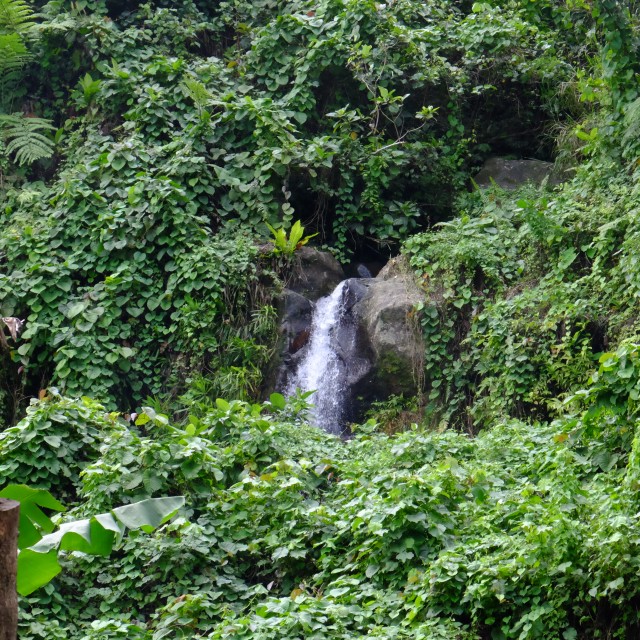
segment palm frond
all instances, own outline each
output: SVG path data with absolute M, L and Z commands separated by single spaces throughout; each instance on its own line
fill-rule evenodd
M 20 165 L 30 164 L 38 160 L 50 157 L 53 153 L 55 143 L 45 134 L 55 129 L 48 120 L 34 117 L 27 117 L 21 114 L 0 115 L 0 136 L 5 144 L 5 153 L 13 155 L 16 163 Z

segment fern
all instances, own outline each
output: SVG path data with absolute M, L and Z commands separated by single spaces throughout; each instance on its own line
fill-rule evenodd
M 638 140 L 640 137 L 640 99 L 636 99 L 626 107 L 623 123 L 623 134 L 622 138 L 623 154 L 626 157 L 632 157 L 636 154 L 638 147 Z
M 5 69 L 15 68 L 22 65 L 29 57 L 28 51 L 23 39 L 17 32 L 12 34 L 0 34 L 0 68 Z
M 46 23 L 41 23 L 37 25 L 37 34 L 48 32 L 49 33 L 66 33 L 78 29 L 78 19 L 72 16 L 66 15 L 56 16 L 47 20 Z
M 0 35 L 0 110 L 7 111 L 11 110 L 11 102 L 16 94 L 16 89 L 20 86 L 22 78 L 22 68 L 27 63 L 30 58 L 28 51 L 20 35 L 16 33 L 10 34 Z
M 6 155 L 13 155 L 16 163 L 20 165 L 30 164 L 38 160 L 50 157 L 53 153 L 54 143 L 45 133 L 55 129 L 48 120 L 34 117 L 27 117 L 21 114 L 0 115 L 0 137 L 5 145 L 4 151 Z
M 33 12 L 23 0 L 0 0 L 0 106 L 8 110 L 15 92 L 16 87 L 20 84 L 21 76 L 20 72 L 30 58 L 27 47 L 25 38 L 32 30 L 35 25 L 33 21 Z
M 193 101 L 200 112 L 210 103 L 213 98 L 212 94 L 207 89 L 204 84 L 194 78 L 188 77 L 184 79 L 183 86 L 186 92 Z
M 22 0 L 0 0 L 0 34 L 26 34 L 34 28 L 35 24 L 34 19 L 34 13 L 27 3 Z
M 20 82 L 20 72 L 30 58 L 25 39 L 33 32 L 35 25 L 33 12 L 24 0 L 0 0 L 0 106 L 7 107 L 16 95 L 15 88 Z M 2 155 L 13 156 L 14 162 L 19 165 L 26 165 L 51 156 L 55 145 L 47 134 L 54 128 L 48 120 L 35 117 L 27 117 L 20 113 L 8 114 L 0 114 L 0 139 L 2 143 Z

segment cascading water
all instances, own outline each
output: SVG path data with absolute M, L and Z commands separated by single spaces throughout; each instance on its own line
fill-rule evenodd
M 344 312 L 344 292 L 348 281 L 342 281 L 331 294 L 317 301 L 313 315 L 309 341 L 304 358 L 300 363 L 295 374 L 287 386 L 286 395 L 293 395 L 298 388 L 304 391 L 316 391 L 309 399 L 314 406 L 313 420 L 316 425 L 331 433 L 340 434 L 343 428 L 343 415 L 347 390 L 345 375 L 345 365 L 335 348 L 337 339 L 335 335 Z
M 352 434 L 351 426 L 362 422 L 372 402 L 385 399 L 391 394 L 415 394 L 414 372 L 418 356 L 423 350 L 422 342 L 409 319 L 416 304 L 423 302 L 423 297 L 411 280 L 392 270 L 393 264 L 384 274 L 374 277 L 364 265 L 350 266 L 349 272 L 358 274 L 339 283 L 331 294 L 314 302 L 320 291 L 327 292 L 329 283 L 336 283 L 334 271 L 327 275 L 325 266 L 314 265 L 310 260 L 305 271 L 300 271 L 292 287 L 284 291 L 281 302 L 280 353 L 271 371 L 269 389 L 274 389 L 289 397 L 295 397 L 297 389 L 309 394 L 308 399 L 313 406 L 311 422 L 329 432 L 347 438 Z

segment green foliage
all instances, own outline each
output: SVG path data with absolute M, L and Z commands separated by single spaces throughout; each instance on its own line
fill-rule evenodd
M 50 157 L 53 152 L 53 141 L 42 133 L 54 129 L 50 122 L 41 118 L 31 117 L 27 118 L 20 114 L 6 115 L 0 113 L 0 137 L 4 144 L 3 152 L 14 157 L 15 162 L 19 165 L 31 164 L 38 160 Z
M 611 85 L 613 102 L 618 108 L 638 97 L 635 85 L 635 77 L 639 70 L 636 59 L 638 48 L 640 44 L 636 31 L 638 20 L 637 7 L 633 13 L 627 8 L 612 0 L 598 0 L 591 9 L 592 15 L 604 33 L 606 44 L 602 52 L 604 76 Z
M 28 42 L 34 31 L 35 24 L 33 12 L 26 2 L 19 0 L 0 0 L 0 157 L 12 156 L 17 165 L 28 165 L 38 160 L 51 157 L 53 150 L 53 141 L 44 133 L 54 128 L 48 120 L 35 117 L 27 117 L 22 113 L 1 113 L 7 110 L 11 110 L 16 97 L 20 94 L 20 84 L 22 80 L 22 72 L 30 57 L 27 46 Z M 5 167 L 0 167 L 0 175 Z
M 425 360 L 430 414 L 434 422 L 452 423 L 467 429 L 476 429 L 508 416 L 550 418 L 561 405 L 558 398 L 583 386 L 601 353 L 624 337 L 636 338 L 634 283 L 637 226 L 634 211 L 638 201 L 636 183 L 620 177 L 618 161 L 609 156 L 609 141 L 596 142 L 594 155 L 574 179 L 556 192 L 526 186 L 512 194 L 495 188 L 466 197 L 460 202 L 461 216 L 436 231 L 417 235 L 405 244 L 411 264 L 420 276 L 430 298 L 419 311 L 426 342 Z
M 473 438 L 452 432 L 436 433 L 413 427 L 392 437 L 367 430 L 344 443 L 315 429 L 279 420 L 289 409 L 277 395 L 263 406 L 221 401 L 201 418 L 192 418 L 186 428 L 173 427 L 166 418 L 151 411 L 138 417 L 139 428 L 152 429 L 154 436 L 105 438 L 100 458 L 84 471 L 84 500 L 71 516 L 103 510 L 120 501 L 135 503 L 153 494 L 187 489 L 191 523 L 178 519 L 144 540 L 133 531 L 108 560 L 70 555 L 55 585 L 68 605 L 56 617 L 69 637 L 123 637 L 159 638 L 186 633 L 195 637 L 346 638 L 364 634 L 382 638 L 480 638 L 493 631 L 506 638 L 581 637 L 588 633 L 621 637 L 637 628 L 630 607 L 640 588 L 633 568 L 639 553 L 632 528 L 637 506 L 637 459 L 634 417 L 600 401 L 607 381 L 600 378 L 580 395 L 582 408 L 551 423 L 503 422 Z M 44 593 L 24 601 L 24 637 L 37 637 L 33 620 L 48 598 Z
M 64 511 L 64 507 L 46 491 L 33 489 L 25 485 L 9 485 L 0 492 L 0 496 L 20 502 L 20 525 L 17 584 L 18 593 L 22 596 L 27 596 L 51 581 L 61 570 L 58 558 L 59 552 L 79 552 L 83 554 L 107 556 L 122 538 L 126 529 L 142 529 L 148 533 L 173 517 L 185 501 L 181 497 L 149 499 L 114 509 L 108 513 L 100 514 L 84 520 L 78 520 L 64 523 L 55 531 L 55 524 L 43 513 L 42 508 Z
M 308 243 L 316 234 L 304 236 L 304 228 L 298 219 L 292 226 L 287 237 L 287 231 L 282 228 L 276 229 L 267 223 L 268 228 L 272 234 L 276 253 L 281 253 L 288 256 L 294 255 L 295 250 Z
M 419 423 L 421 420 L 419 405 L 419 401 L 417 397 L 409 398 L 404 398 L 402 395 L 398 396 L 392 395 L 385 401 L 373 402 L 366 415 L 368 419 L 366 423 L 359 429 L 375 429 L 380 425 L 386 434 L 390 435 L 405 428 L 410 423 Z
M 272 304 L 269 259 L 258 260 L 257 246 L 266 224 L 275 229 L 277 249 L 289 254 L 306 237 L 281 236 L 284 229 L 308 230 L 344 261 L 363 246 L 388 254 L 411 234 L 447 217 L 470 158 L 486 152 L 495 136 L 490 119 L 495 104 L 514 115 L 508 128 L 519 131 L 560 113 L 545 87 L 569 80 L 584 61 L 573 45 L 555 46 L 564 14 L 543 20 L 529 5 L 487 6 L 467 14 L 455 3 L 402 1 L 388 4 L 294 0 L 284 13 L 272 2 L 182 3 L 178 8 L 147 3 L 125 10 L 120 3 L 53 1 L 43 7 L 36 26 L 30 17 L 18 34 L 36 55 L 21 71 L 27 75 L 30 101 L 21 106 L 28 116 L 35 110 L 59 124 L 55 156 L 42 187 L 11 190 L 2 199 L 6 218 L 0 233 L 0 305 L 4 313 L 27 319 L 26 331 L 11 355 L 18 415 L 21 396 L 51 384 L 74 396 L 91 391 L 110 405 L 134 408 L 148 395 L 168 404 L 179 398 L 230 395 L 254 400 L 262 383 L 260 370 L 275 342 L 273 333 L 254 340 L 243 332 L 253 313 Z M 44 119 L 5 115 L 5 152 L 21 165 L 49 155 L 51 148 Z M 2 168 L 10 184 L 19 184 L 24 174 L 5 163 Z
M 86 552 L 89 532 L 93 551 L 107 550 L 118 533 L 98 511 L 131 525 L 126 513 L 158 495 L 187 495 L 189 522 L 180 518 L 144 539 L 134 530 L 108 559 L 67 553 L 53 591 L 39 591 L 23 601 L 22 637 L 122 637 L 159 638 L 188 633 L 196 637 L 347 638 L 365 634 L 382 638 L 480 638 L 495 632 L 505 638 L 576 637 L 589 633 L 619 637 L 636 629 L 630 606 L 640 589 L 633 567 L 639 552 L 632 529 L 637 506 L 637 439 L 634 410 L 638 383 L 637 344 L 630 343 L 604 356 L 589 386 L 566 404 L 574 410 L 547 424 L 507 419 L 473 438 L 452 432 L 427 432 L 414 425 L 393 437 L 366 427 L 347 443 L 287 418 L 299 403 L 275 394 L 263 405 L 219 400 L 178 426 L 149 406 L 129 426 L 115 416 L 101 419 L 112 427 L 98 430 L 98 452 L 81 473 L 76 507 L 55 534 L 41 509 L 62 508 L 44 492 L 29 488 L 24 516 L 43 527 L 44 539 L 31 550 L 52 553 L 49 542 Z M 63 399 L 41 401 L 31 416 L 55 409 L 66 422 L 78 421 L 79 404 Z M 44 623 L 38 621 L 39 611 L 51 611 L 53 593 L 66 604 Z M 378 409 L 402 421 L 404 403 L 396 401 Z M 101 410 L 84 402 L 84 412 Z
M 640 364 L 639 360 L 640 354 L 637 343 L 623 342 L 615 352 L 607 352 L 599 355 L 599 369 L 591 374 L 590 381 L 591 385 L 588 390 L 578 393 L 569 400 L 580 400 L 581 404 L 591 404 L 596 411 L 604 407 L 612 411 L 624 412 L 630 416 L 634 415 L 637 410 L 640 397 Z
M 93 201 L 69 185 L 59 201 L 59 210 L 33 234 L 30 220 L 19 221 L 13 231 L 28 240 L 22 247 L 13 243 L 4 245 L 12 263 L 25 269 L 0 277 L 4 305 L 27 319 L 27 327 L 13 356 L 34 377 L 53 364 L 53 382 L 67 392 L 80 393 L 91 385 L 95 392 L 127 404 L 147 394 L 160 394 L 179 374 L 174 353 L 184 352 L 188 365 L 197 370 L 221 347 L 219 325 L 237 326 L 252 311 L 252 286 L 257 280 L 256 249 L 248 238 L 240 235 L 233 239 L 213 238 L 200 227 L 194 208 L 179 186 L 168 178 L 155 179 L 130 169 L 132 184 L 126 204 L 102 196 Z M 60 249 L 52 254 L 47 239 L 49 233 L 60 236 Z M 88 208 L 98 215 L 88 231 L 84 221 Z M 94 249 L 95 234 L 104 236 L 98 252 Z M 31 260 L 44 260 L 43 264 L 32 271 Z M 99 176 L 103 165 L 99 164 L 89 169 Z M 74 256 L 70 262 L 65 257 L 70 246 Z M 60 217 L 71 206 L 72 214 Z
M 23 485 L 9 484 L 0 491 L 0 497 L 20 502 L 18 549 L 23 549 L 27 548 L 38 542 L 42 537 L 43 533 L 47 534 L 52 532 L 55 526 L 49 517 L 44 513 L 42 509 L 58 512 L 64 511 L 64 506 L 47 491 L 42 489 L 36 489 Z
M 26 45 L 26 39 L 34 28 L 33 12 L 27 4 L 21 0 L 1 0 L 0 5 L 0 68 L 3 78 L 1 82 L 2 87 L 1 104 L 5 105 L 8 99 L 6 93 L 15 79 L 15 73 L 23 68 L 29 58 L 28 51 Z
M 637 145 L 638 134 L 640 133 L 640 98 L 626 105 L 623 123 L 623 134 L 621 139 L 621 143 L 623 147 L 623 156 L 630 160 L 636 157 L 638 148 Z
M 23 535 L 39 546 L 53 581 L 21 600 L 20 638 L 34 638 L 369 638 L 426 639 L 637 638 L 640 434 L 637 426 L 639 197 L 637 155 L 637 3 L 510 0 L 486 2 L 321 0 L 146 3 L 53 0 L 39 6 L 38 25 L 24 2 L 0 0 L 0 66 L 2 73 L 3 192 L 0 237 L 0 316 L 27 320 L 22 335 L 3 344 L 0 398 L 11 402 L 1 416 L 21 415 L 27 397 L 41 395 L 22 421 L 0 433 L 0 478 L 34 485 L 24 497 Z M 344 262 L 359 251 L 388 255 L 402 246 L 428 297 L 416 312 L 425 336 L 425 398 L 389 398 L 344 442 L 305 424 L 305 394 L 256 404 L 278 338 L 276 299 L 282 260 L 315 235 Z M 550 131 L 561 131 L 573 173 L 563 188 L 524 186 L 515 191 L 462 189 L 473 167 L 489 155 L 548 155 Z M 82 554 L 111 549 L 129 515 L 165 495 L 172 504 L 186 495 L 186 513 L 148 535 L 134 529 L 108 556 Z M 50 153 L 47 125 L 35 112 L 57 123 L 56 156 L 47 164 L 19 167 Z M 45 516 L 60 507 L 45 490 L 72 505 L 69 515 Z M 270 228 L 276 252 L 261 251 Z
M 77 552 L 87 555 L 108 556 L 114 547 L 122 538 L 126 529 L 142 529 L 148 533 L 173 517 L 184 503 L 184 499 L 179 497 L 149 499 L 113 509 L 109 512 L 97 515 L 86 519 L 62 523 L 57 531 L 43 535 L 36 544 L 21 549 L 18 558 L 18 573 L 17 588 L 20 595 L 26 596 L 51 581 L 61 570 L 58 558 L 60 551 Z
M 7 482 L 20 483 L 27 480 L 32 488 L 46 489 L 64 501 L 75 500 L 80 481 L 80 471 L 98 456 L 100 442 L 106 432 L 121 433 L 121 428 L 113 417 L 109 417 L 102 406 L 89 398 L 74 401 L 58 396 L 54 390 L 45 400 L 32 404 L 27 411 L 27 415 L 19 424 L 0 433 L 0 476 Z

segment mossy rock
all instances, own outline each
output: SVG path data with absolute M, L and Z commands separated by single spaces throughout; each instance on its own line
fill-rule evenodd
M 383 270 L 376 279 L 361 280 L 367 289 L 366 293 L 354 307 L 354 311 L 359 320 L 361 330 L 370 346 L 373 355 L 372 372 L 367 379 L 367 394 L 374 400 L 384 399 L 392 394 L 409 396 L 416 393 L 418 389 L 416 372 L 421 370 L 422 363 L 423 345 L 419 328 L 415 320 L 415 305 L 424 300 L 424 295 L 414 283 L 412 275 L 397 263 Z

